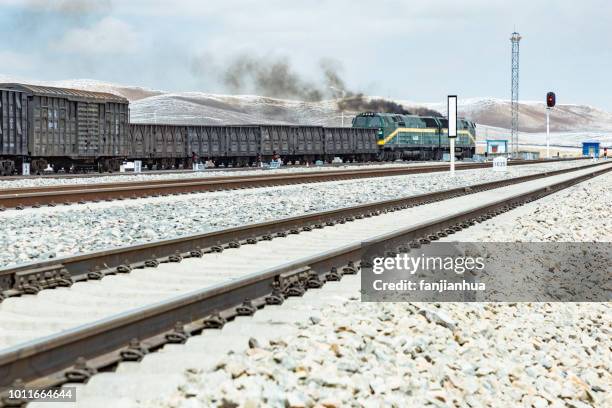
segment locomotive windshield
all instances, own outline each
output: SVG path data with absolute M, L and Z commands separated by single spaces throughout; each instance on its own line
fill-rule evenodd
M 378 128 L 382 127 L 382 125 L 380 117 L 376 116 L 369 116 L 365 117 L 363 116 L 359 116 L 354 119 L 353 127 L 372 128 Z
M 422 118 L 426 125 L 426 127 L 431 128 L 437 128 L 438 126 L 438 124 L 435 119 L 431 118 Z

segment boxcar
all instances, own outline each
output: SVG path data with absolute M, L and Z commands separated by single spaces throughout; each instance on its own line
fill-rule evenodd
M 187 126 L 187 139 L 188 149 L 191 155 L 195 154 L 201 159 L 206 160 L 225 157 L 226 153 L 226 135 L 227 131 L 225 126 Z
M 313 162 L 322 158 L 323 157 L 324 135 L 324 129 L 320 126 L 296 126 L 291 128 L 291 142 L 293 146 L 293 151 L 292 155 L 294 161 L 305 162 Z
M 291 126 L 283 125 L 259 125 L 261 135 L 260 144 L 261 142 L 260 152 L 261 156 L 266 160 L 276 154 L 282 157 L 287 157 L 293 155 L 292 131 Z
M 159 168 L 168 169 L 181 166 L 189 166 L 191 157 L 188 144 L 189 134 L 187 126 L 160 124 L 129 124 L 129 148 L 128 158 L 134 160 L 140 160 L 150 168 Z
M 20 149 L 12 148 L 15 152 L 11 160 L 18 166 L 25 161 L 31 161 L 31 172 L 38 173 L 42 171 L 50 164 L 56 171 L 60 168 L 111 170 L 118 169 L 121 159 L 127 156 L 130 148 L 127 136 L 127 127 L 129 116 L 127 99 L 112 94 L 60 88 L 18 84 L 0 84 L 3 99 L 7 98 L 7 113 L 9 117 L 18 113 L 27 115 L 27 126 L 17 130 L 16 122 L 12 141 L 7 142 L 9 151 L 19 135 Z M 8 123 L 9 132 L 11 122 L 9 118 Z M 27 151 L 22 147 L 27 145 Z
M 259 155 L 261 132 L 260 128 L 256 126 L 226 126 L 226 157 L 231 159 L 231 164 L 235 165 L 244 166 L 254 163 Z
M 348 158 L 352 155 L 353 151 L 351 144 L 351 140 L 352 128 L 338 127 L 324 127 L 325 137 L 325 152 L 327 156 L 332 158 L 336 156 L 349 159 Z
M 27 96 L 23 91 L 0 89 L 0 175 L 7 175 L 15 173 L 16 160 L 23 160 L 28 154 L 28 124 L 27 119 L 28 101 Z

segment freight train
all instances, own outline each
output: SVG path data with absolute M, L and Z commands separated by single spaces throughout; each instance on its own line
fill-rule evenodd
M 336 156 L 346 161 L 363 161 L 405 159 L 439 159 L 448 143 L 444 119 L 413 116 L 371 113 L 360 114 L 355 119 L 351 128 L 339 127 L 272 125 L 242 125 L 230 126 L 151 124 L 129 123 L 129 100 L 113 94 L 24 84 L 0 84 L 0 175 L 14 174 L 21 171 L 22 163 L 30 163 L 30 171 L 37 175 L 50 167 L 55 171 L 116 171 L 125 160 L 141 160 L 143 165 L 150 169 L 190 168 L 193 160 L 211 160 L 217 165 L 247 166 L 279 156 L 286 162 L 293 163 L 299 162 L 330 161 Z M 468 137 L 464 144 L 458 143 L 457 157 L 470 157 L 474 150 L 474 128 L 472 122 L 462 121 L 462 130 Z

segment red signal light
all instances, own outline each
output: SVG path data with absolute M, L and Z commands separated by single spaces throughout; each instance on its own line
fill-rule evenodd
M 548 92 L 546 96 L 547 107 L 551 108 L 555 106 L 556 102 L 556 96 L 554 92 Z

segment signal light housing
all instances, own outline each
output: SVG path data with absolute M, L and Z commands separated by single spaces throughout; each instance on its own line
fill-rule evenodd
M 555 106 L 556 102 L 556 96 L 554 92 L 548 92 L 546 96 L 547 107 L 551 108 Z

